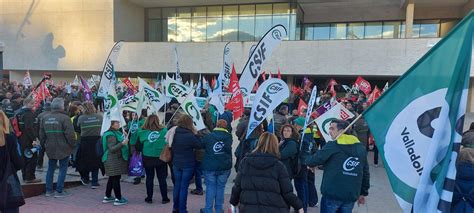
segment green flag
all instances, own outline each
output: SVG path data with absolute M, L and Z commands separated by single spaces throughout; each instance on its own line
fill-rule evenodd
M 444 38 L 440 41 L 404 74 L 372 105 L 364 112 L 364 116 L 373 134 L 378 148 L 384 161 L 389 180 L 396 198 L 404 212 L 428 212 L 449 211 L 456 171 L 454 166 L 461 139 L 463 121 L 466 108 L 472 52 L 473 13 L 471 12 Z

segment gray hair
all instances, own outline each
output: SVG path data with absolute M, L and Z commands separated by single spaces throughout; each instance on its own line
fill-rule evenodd
M 54 110 L 64 110 L 64 99 L 62 98 L 54 98 L 51 103 L 51 109 Z

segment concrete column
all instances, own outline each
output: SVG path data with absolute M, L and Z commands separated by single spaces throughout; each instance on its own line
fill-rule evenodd
M 406 9 L 406 13 L 405 32 L 405 37 L 408 38 L 412 38 L 413 30 L 414 9 L 414 0 L 406 0 L 407 2 Z

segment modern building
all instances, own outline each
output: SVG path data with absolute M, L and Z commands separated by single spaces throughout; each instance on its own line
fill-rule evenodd
M 174 72 L 176 68 L 174 48 L 178 51 L 180 69 L 186 79 L 192 78 L 197 79 L 199 73 L 216 74 L 221 70 L 224 45 L 230 41 L 231 57 L 239 74 L 245 64 L 251 48 L 269 28 L 277 24 L 283 24 L 288 31 L 288 36 L 275 51 L 263 68 L 268 72 L 276 73 L 278 69 L 290 83 L 297 83 L 304 75 L 325 80 L 331 76 L 342 81 L 352 81 L 360 75 L 383 84 L 388 80 L 392 81 L 403 73 L 444 36 L 448 33 L 453 26 L 474 8 L 474 0 L 280 0 L 70 0 L 0 0 L 0 69 L 3 63 L 4 76 L 12 80 L 21 80 L 26 70 L 30 70 L 34 82 L 45 72 L 52 73 L 54 78 L 71 80 L 76 75 L 88 76 L 99 73 L 114 42 L 122 40 L 126 42 L 120 54 L 116 68 L 119 76 L 156 78 L 158 72 Z

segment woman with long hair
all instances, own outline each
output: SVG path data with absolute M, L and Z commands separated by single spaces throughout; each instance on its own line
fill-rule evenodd
M 145 198 L 145 202 L 152 203 L 154 183 L 153 184 L 155 173 L 158 179 L 163 204 L 170 202 L 170 200 L 167 195 L 167 184 L 166 180 L 167 176 L 167 163 L 163 161 L 159 158 L 162 151 L 166 143 L 165 138 L 166 132 L 167 134 L 167 129 L 160 124 L 159 116 L 152 114 L 146 120 L 144 124 L 138 131 L 138 137 L 137 150 L 143 152 L 143 164 L 145 169 L 146 175 L 146 181 L 147 197 Z
M 270 213 L 281 212 L 289 213 L 291 206 L 303 213 L 302 203 L 293 192 L 293 188 L 285 165 L 279 160 L 280 156 L 278 141 L 277 137 L 271 133 L 265 132 L 260 137 L 256 147 L 253 152 L 248 155 L 242 160 L 232 191 L 230 202 L 233 206 L 239 205 L 240 212 L 257 212 L 261 213 L 268 212 Z
M 77 164 L 77 168 L 81 176 L 81 181 L 83 185 L 89 185 L 89 172 L 92 177 L 91 188 L 94 189 L 98 188 L 98 175 L 99 169 L 101 165 L 101 156 L 98 156 L 96 150 L 96 145 L 100 140 L 100 135 L 102 120 L 103 119 L 102 115 L 98 114 L 92 102 L 87 102 L 83 103 L 84 114 L 79 116 L 77 124 L 80 132 L 80 142 L 79 147 L 76 158 Z
M 202 148 L 201 139 L 197 136 L 197 132 L 194 127 L 192 118 L 188 115 L 183 114 L 179 118 L 173 139 L 171 150 L 172 152 L 172 156 L 173 172 L 175 180 L 173 194 L 173 212 L 187 212 L 187 207 L 186 207 L 189 184 L 190 181 L 196 166 L 196 156 L 194 150 L 197 149 Z
M 282 138 L 279 145 L 280 157 L 281 162 L 284 164 L 288 172 L 290 179 L 293 179 L 297 172 L 298 164 L 299 143 L 297 142 L 298 138 L 298 135 L 292 125 L 286 124 L 281 127 L 281 132 L 280 134 Z
M 125 205 L 129 202 L 122 196 L 121 191 L 120 183 L 121 175 L 128 173 L 128 159 L 129 155 L 128 144 L 129 140 L 119 131 L 120 127 L 120 123 L 119 118 L 112 118 L 110 129 L 103 134 L 102 139 L 104 154 L 102 158 L 103 163 L 104 161 L 105 173 L 109 178 L 108 179 L 105 196 L 102 203 L 109 203 L 113 202 L 115 206 Z M 112 189 L 114 190 L 115 198 L 111 196 Z

